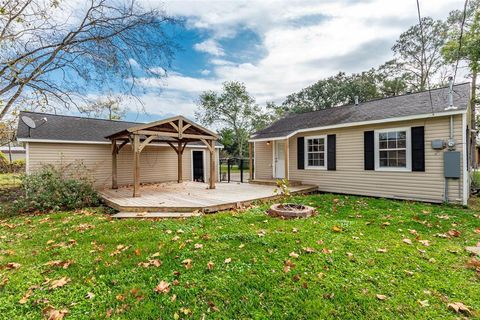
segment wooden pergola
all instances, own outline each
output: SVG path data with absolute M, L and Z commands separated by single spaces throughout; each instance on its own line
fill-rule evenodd
M 106 137 L 112 141 L 112 189 L 118 189 L 117 176 L 117 155 L 122 148 L 130 142 L 133 152 L 133 197 L 140 197 L 140 154 L 145 147 L 151 142 L 158 143 L 165 143 L 174 149 L 178 157 L 178 175 L 177 182 L 182 183 L 182 161 L 184 149 L 188 143 L 200 141 L 207 147 L 210 153 L 210 166 L 209 189 L 215 189 L 216 166 L 215 161 L 215 142 L 219 137 L 217 134 L 189 120 L 182 116 L 175 116 L 175 117 L 136 126 L 126 129 Z

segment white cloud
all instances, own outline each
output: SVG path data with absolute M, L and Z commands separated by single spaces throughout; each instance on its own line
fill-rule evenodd
M 414 1 L 392 1 L 376 0 L 355 2 L 350 0 L 340 1 L 331 0 L 319 1 L 301 0 L 291 1 L 257 0 L 237 1 L 167 1 L 163 6 L 169 14 L 187 17 L 187 28 L 195 28 L 211 34 L 211 38 L 194 46 L 196 50 L 211 54 L 209 79 L 188 77 L 178 74 L 173 75 L 164 80 L 167 85 L 163 94 L 157 99 L 173 104 L 177 103 L 186 114 L 192 114 L 195 107 L 193 102 L 201 91 L 219 89 L 222 82 L 232 80 L 243 81 L 260 104 L 271 100 L 280 102 L 288 95 L 320 79 L 334 74 L 339 71 L 358 72 L 381 64 L 392 57 L 391 48 L 398 36 L 411 25 L 417 22 L 417 9 Z M 238 57 L 228 56 L 218 43 L 219 39 L 231 38 L 246 29 L 256 32 L 261 42 L 262 56 L 245 63 L 234 63 Z M 464 0 L 423 0 L 421 4 L 422 15 L 444 19 L 450 10 L 462 8 Z M 158 86 L 163 83 L 156 80 L 143 79 L 146 85 Z M 315 15 L 315 20 L 303 23 Z
M 202 52 L 210 54 L 214 56 L 222 56 L 224 55 L 224 51 L 218 43 L 218 42 L 213 39 L 208 39 L 208 40 L 198 43 L 194 45 L 194 49 L 200 52 Z

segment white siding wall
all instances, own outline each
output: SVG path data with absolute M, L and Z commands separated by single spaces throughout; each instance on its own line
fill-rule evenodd
M 431 148 L 431 141 L 435 139 L 447 139 L 449 135 L 449 117 L 441 117 L 421 120 L 344 128 L 298 134 L 289 139 L 290 148 L 289 157 L 289 178 L 308 184 L 318 185 L 320 191 L 406 199 L 411 199 L 436 202 L 442 202 L 444 198 L 443 151 L 436 151 Z M 392 172 L 364 170 L 364 131 L 401 127 L 413 127 L 415 126 L 425 126 L 425 172 Z M 297 136 L 336 134 L 336 171 L 313 169 L 297 170 Z M 272 148 L 264 142 L 259 142 L 255 144 L 256 156 L 256 177 L 263 177 L 267 178 L 272 176 Z M 449 201 L 461 202 L 463 194 L 462 179 L 449 181 Z M 462 152 L 464 145 L 462 138 L 462 115 L 454 117 L 454 132 L 458 151 Z
M 111 166 L 112 162 L 111 157 L 111 146 L 104 144 L 79 144 L 57 143 L 40 143 L 28 142 L 28 168 L 29 172 L 37 170 L 45 164 L 64 165 L 76 162 L 82 162 L 90 171 L 95 181 L 95 185 L 99 188 L 107 187 L 111 186 Z M 171 147 L 167 146 L 148 146 L 140 153 L 140 171 L 141 183 L 146 183 L 172 181 L 177 180 L 177 155 Z M 117 158 L 118 164 L 117 170 L 119 186 L 133 183 L 133 155 L 130 144 L 122 148 Z M 191 150 L 204 150 L 205 159 L 204 160 L 206 176 L 207 180 L 209 176 L 209 153 L 207 149 L 203 148 L 190 148 L 186 147 L 183 156 L 183 180 L 191 180 L 192 174 Z M 217 163 L 219 153 L 217 148 Z

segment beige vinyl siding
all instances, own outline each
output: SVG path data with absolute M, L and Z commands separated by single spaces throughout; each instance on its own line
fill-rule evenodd
M 273 150 L 272 147 L 273 143 L 261 142 L 255 142 L 254 147 L 254 175 L 255 179 L 272 179 L 273 169 L 272 165 L 273 153 L 272 155 Z
M 62 165 L 66 165 L 77 162 L 82 162 L 89 170 L 98 188 L 107 187 L 111 186 L 111 146 L 104 144 L 79 144 L 57 143 L 37 143 L 29 142 L 28 147 L 29 153 L 28 166 L 29 173 L 37 170 L 46 164 Z M 177 155 L 171 147 L 167 146 L 148 146 L 140 153 L 140 173 L 141 183 L 149 183 L 171 181 L 177 180 Z M 121 149 L 117 158 L 118 167 L 117 172 L 119 185 L 125 185 L 133 183 L 133 154 L 130 146 L 128 145 Z M 192 150 L 204 151 L 204 168 L 207 180 L 209 176 L 209 153 L 207 149 L 197 148 L 186 148 L 183 155 L 183 160 L 182 167 L 184 180 L 191 180 L 192 174 Z M 217 148 L 217 165 L 218 163 L 218 150 Z
M 410 199 L 436 202 L 440 202 L 444 200 L 443 151 L 436 151 L 431 148 L 431 141 L 435 139 L 447 139 L 449 135 L 449 116 L 419 120 L 387 123 L 374 125 L 369 125 L 303 133 L 293 136 L 289 141 L 290 150 L 289 155 L 289 178 L 308 184 L 318 185 L 320 191 L 338 193 L 342 193 L 393 198 Z M 425 126 L 425 172 L 400 172 L 364 170 L 364 131 L 415 126 Z M 327 134 L 336 134 L 336 171 L 313 169 L 297 170 L 297 137 L 306 136 L 324 135 Z M 451 180 L 449 182 L 449 201 L 461 202 L 463 193 L 462 179 Z M 457 144 L 456 151 L 462 152 L 463 147 L 462 128 L 462 115 L 457 115 L 454 119 L 454 134 Z M 269 153 L 259 143 L 256 147 L 259 154 Z M 266 162 L 257 167 L 261 170 L 269 166 Z M 264 156 L 261 161 L 266 161 Z

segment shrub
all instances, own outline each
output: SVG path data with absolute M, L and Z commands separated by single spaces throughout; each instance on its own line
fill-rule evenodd
M 26 161 L 23 159 L 15 160 L 10 163 L 10 162 L 8 158 L 4 153 L 0 152 L 0 173 L 16 173 L 23 172 L 25 171 Z
M 99 205 L 99 198 L 93 187 L 92 181 L 89 177 L 87 170 L 83 165 L 78 165 L 56 166 L 48 165 L 39 170 L 31 174 L 22 176 L 21 186 L 23 193 L 18 200 L 14 201 L 14 208 L 20 212 L 54 210 L 58 210 L 62 209 L 67 210 L 91 206 Z

